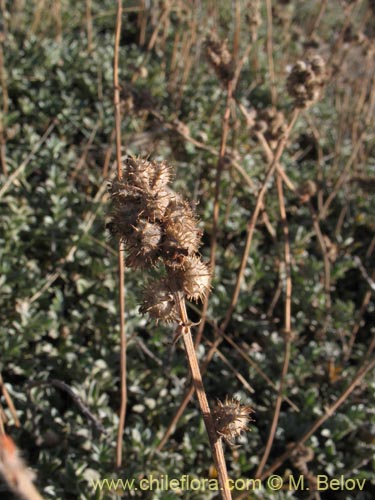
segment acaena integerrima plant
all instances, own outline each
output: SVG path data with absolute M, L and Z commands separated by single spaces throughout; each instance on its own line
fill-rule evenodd
M 198 227 L 196 215 L 188 202 L 170 188 L 171 171 L 166 162 L 158 162 L 129 157 L 124 161 L 122 179 L 109 182 L 109 190 L 111 198 L 111 219 L 108 225 L 109 233 L 123 241 L 126 253 L 126 265 L 130 268 L 147 271 L 158 267 L 160 278 L 149 281 L 145 286 L 140 312 L 148 315 L 157 321 L 176 324 L 176 332 L 174 340 L 182 339 L 200 407 L 205 423 L 218 476 L 223 499 L 227 500 L 231 499 L 227 473 L 222 444 L 222 438 L 231 444 L 234 438 L 246 430 L 249 420 L 250 408 L 242 405 L 237 400 L 228 399 L 223 403 L 218 403 L 212 413 L 208 403 L 192 339 L 191 330 L 192 323 L 188 319 L 185 300 L 199 301 L 209 293 L 210 285 L 210 270 L 199 254 L 202 232 Z

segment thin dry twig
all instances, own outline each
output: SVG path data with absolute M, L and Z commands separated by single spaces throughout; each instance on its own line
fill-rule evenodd
M 271 0 L 266 0 L 267 22 L 267 51 L 269 74 L 270 79 L 271 99 L 272 105 L 274 106 L 276 105 L 277 97 L 275 73 L 273 57 L 273 51 L 272 28 L 272 4 Z
M 91 0 L 86 0 L 86 21 L 87 41 L 87 47 L 88 53 L 92 53 L 92 38 L 93 40 L 92 31 L 92 9 Z
M 235 367 L 219 349 L 220 348 L 216 347 L 216 354 L 221 360 L 232 372 L 235 376 L 242 384 L 249 393 L 253 394 L 255 391 L 246 379 Z M 208 346 L 212 347 L 213 343 L 209 341 L 207 341 L 207 342 Z
M 363 129 L 354 146 L 352 152 L 345 165 L 341 173 L 337 179 L 333 188 L 318 215 L 318 220 L 323 219 L 327 216 L 328 210 L 330 206 L 340 189 L 347 179 L 349 171 L 357 157 L 357 156 L 368 133 L 368 126 L 373 117 L 373 111 L 375 103 L 375 75 L 372 82 L 371 91 L 368 104 L 368 111 L 364 118 Z
M 325 240 L 319 224 L 318 217 L 315 212 L 311 202 L 309 202 L 309 207 L 313 223 L 314 230 L 317 237 L 323 258 L 324 268 L 324 279 L 325 301 L 325 305 L 328 311 L 330 310 L 331 306 L 331 280 L 330 276 L 331 274 L 330 267 L 331 269 L 330 261 Z
M 289 236 L 289 230 L 287 221 L 285 201 L 283 191 L 283 182 L 279 172 L 276 179 L 280 213 L 284 236 L 284 255 L 286 279 L 285 293 L 284 328 L 283 332 L 285 343 L 284 361 L 280 377 L 279 388 L 275 406 L 274 414 L 269 434 L 264 452 L 261 459 L 256 473 L 256 477 L 260 476 L 262 472 L 270 454 L 273 442 L 275 437 L 280 414 L 286 377 L 288 371 L 290 359 L 292 334 L 291 329 L 291 307 L 292 291 L 291 268 L 291 258 Z
M 25 169 L 41 146 L 46 140 L 53 130 L 57 123 L 57 119 L 53 119 L 49 126 L 47 128 L 43 135 L 40 139 L 34 146 L 23 162 L 12 172 L 7 179 L 0 190 L 0 200 L 2 197 L 13 183 Z
M 27 384 L 27 388 L 30 390 L 34 387 L 47 386 L 51 386 L 59 389 L 63 391 L 69 395 L 72 400 L 76 405 L 84 416 L 91 421 L 95 429 L 100 433 L 105 434 L 107 433 L 101 422 L 97 418 L 83 401 L 80 396 L 77 395 L 70 386 L 63 381 L 56 379 L 49 379 L 45 380 L 36 380 L 32 381 Z
M 180 311 L 182 326 L 179 327 L 185 350 L 192 378 L 193 383 L 201 411 L 205 424 L 212 451 L 214 461 L 217 471 L 223 500 L 232 500 L 231 492 L 229 488 L 228 474 L 225 461 L 222 442 L 216 431 L 212 415 L 204 388 L 200 369 L 191 333 L 190 327 L 188 326 L 189 322 L 186 310 L 185 300 L 180 291 L 175 294 L 175 299 Z
M 210 343 L 210 348 L 201 366 L 201 373 L 204 374 L 207 370 L 210 363 L 214 355 L 217 353 L 219 345 L 225 340 L 230 344 L 247 363 L 254 368 L 257 372 L 277 394 L 278 388 L 251 357 L 246 354 L 245 349 L 234 342 L 229 334 L 228 336 L 222 329 L 221 330 L 211 318 L 207 316 L 206 320 L 214 329 L 218 337 L 215 341 Z M 194 393 L 194 387 L 192 384 L 184 395 L 184 397 L 157 447 L 158 452 L 162 449 L 170 437 L 174 432 L 177 425 Z M 297 405 L 287 397 L 283 395 L 283 399 L 298 413 L 300 411 Z M 199 313 L 198 309 L 191 305 L 189 306 L 194 308 L 195 312 Z
M 1 373 L 0 375 L 0 388 L 6 402 L 13 418 L 15 426 L 20 427 L 20 421 L 19 421 L 16 409 L 12 399 L 5 385 Z
M 375 357 L 372 360 L 366 363 L 361 363 L 359 368 L 353 379 L 348 386 L 332 405 L 326 408 L 325 412 L 295 444 L 287 449 L 281 456 L 277 458 L 274 462 L 260 477 L 261 481 L 269 476 L 283 464 L 295 450 L 302 445 L 324 424 L 349 397 L 356 387 L 369 372 L 375 368 Z
M 122 464 L 122 454 L 123 434 L 125 425 L 127 398 L 126 359 L 126 350 L 125 313 L 125 295 L 124 272 L 123 245 L 119 240 L 118 263 L 119 293 L 119 310 L 120 332 L 120 355 L 121 399 L 116 452 L 116 466 L 119 468 Z M 116 138 L 116 149 L 117 171 L 118 180 L 122 180 L 121 143 L 121 123 L 120 100 L 120 88 L 118 76 L 119 58 L 119 49 L 121 33 L 122 15 L 122 0 L 117 0 L 117 12 L 115 33 L 114 56 L 113 74 L 114 94 L 114 105 Z
M 84 215 L 81 227 L 81 233 L 78 237 L 77 241 L 70 247 L 65 257 L 58 261 L 58 268 L 47 276 L 44 283 L 31 297 L 24 299 L 27 304 L 31 304 L 40 298 L 52 285 L 59 277 L 63 269 L 63 266 L 73 258 L 79 246 L 79 242 L 82 237 L 89 232 L 95 220 L 97 209 L 89 211 Z M 101 200 L 106 192 L 107 187 L 107 183 L 105 180 L 101 185 L 94 198 L 93 203 L 95 205 Z
M 290 123 L 283 137 L 279 141 L 273 159 L 270 163 L 267 170 L 266 175 L 261 188 L 258 193 L 254 209 L 247 226 L 247 235 L 244 249 L 234 291 L 231 300 L 231 302 L 222 325 L 223 331 L 229 323 L 230 319 L 238 300 L 241 286 L 251 246 L 256 224 L 265 195 L 268 188 L 268 183 L 272 176 L 276 168 L 290 133 L 299 115 L 299 109 L 295 108 Z
M 295 109 L 289 125 L 284 136 L 279 141 L 278 147 L 276 149 L 274 159 L 270 162 L 266 176 L 262 186 L 258 193 L 255 209 L 248 225 L 248 233 L 242 260 L 230 306 L 223 322 L 218 329 L 219 333 L 224 333 L 228 325 L 239 296 L 239 292 L 249 253 L 256 224 L 267 188 L 268 182 L 275 170 L 284 148 L 288 137 L 298 117 L 299 113 L 298 109 Z M 183 412 L 191 398 L 194 392 L 193 386 L 186 393 L 173 419 L 158 446 L 158 451 L 162 448 L 172 433 L 178 420 L 182 416 Z M 222 342 L 222 338 L 218 337 L 207 354 L 202 369 L 203 373 L 211 360 L 215 352 L 217 346 Z
M 210 259 L 211 281 L 213 277 L 215 268 L 219 218 L 220 204 L 220 187 L 227 141 L 229 129 L 230 107 L 233 91 L 233 83 L 230 79 L 227 86 L 227 94 L 226 105 L 223 117 L 221 141 L 217 165 L 215 187 L 212 232 L 210 250 Z M 201 320 L 195 340 L 195 346 L 199 345 L 204 330 L 209 300 L 209 295 L 204 300 L 202 309 Z

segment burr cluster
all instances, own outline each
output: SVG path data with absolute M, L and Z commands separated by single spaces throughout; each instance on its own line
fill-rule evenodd
M 211 34 L 206 40 L 205 44 L 206 52 L 207 57 L 208 61 L 213 68 L 221 82 L 225 84 L 232 80 L 234 76 L 234 62 L 228 48 L 226 40 L 222 41 L 215 34 Z
M 298 61 L 293 67 L 287 79 L 287 90 L 290 96 L 294 99 L 296 107 L 301 108 L 306 108 L 318 100 L 326 80 L 326 73 L 325 62 L 319 55 L 315 55 L 305 61 Z
M 254 411 L 250 406 L 241 404 L 237 399 L 227 397 L 224 402 L 218 401 L 212 412 L 217 434 L 223 438 L 229 445 L 234 445 L 234 440 L 244 432 L 248 430 L 248 425 L 251 420 L 250 414 Z
M 202 260 L 198 252 L 201 241 L 201 235 L 193 209 L 182 197 L 170 189 L 171 171 L 166 162 L 158 162 L 137 158 L 127 158 L 124 162 L 121 179 L 109 183 L 109 190 L 112 204 L 111 219 L 107 226 L 112 236 L 118 237 L 124 245 L 126 253 L 126 265 L 131 268 L 148 270 L 157 267 L 163 271 L 161 278 L 149 282 L 144 291 L 143 301 L 140 311 L 159 321 L 170 322 L 181 321 L 180 314 L 176 301 L 176 294 L 180 293 L 189 300 L 199 301 L 209 292 L 210 274 L 208 267 Z

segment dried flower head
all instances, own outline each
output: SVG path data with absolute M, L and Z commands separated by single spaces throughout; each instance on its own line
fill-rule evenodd
M 227 397 L 224 402 L 218 401 L 212 412 L 215 425 L 216 431 L 229 445 L 234 446 L 234 439 L 239 436 L 244 432 L 248 430 L 248 425 L 251 420 L 252 422 L 250 415 L 253 411 L 251 407 L 247 405 L 243 405 L 236 399 Z
M 200 300 L 208 293 L 210 284 L 210 275 L 207 265 L 203 263 L 198 254 L 202 234 L 197 225 L 197 219 L 190 205 L 168 187 L 171 176 L 170 167 L 164 162 L 159 163 L 137 158 L 126 158 L 124 165 L 122 179 L 111 182 L 108 186 L 112 204 L 111 220 L 107 226 L 111 233 L 123 242 L 127 256 L 126 263 L 128 267 L 147 269 L 163 263 L 167 272 L 165 278 L 150 284 L 144 294 L 144 300 L 140 310 L 158 321 L 162 320 L 166 322 L 180 321 L 180 310 L 176 305 L 174 297 L 177 292 L 181 292 L 182 296 L 190 300 Z
M 301 203 L 305 203 L 307 202 L 316 194 L 317 190 L 317 186 L 315 182 L 309 179 L 305 181 L 297 188 L 297 193 L 299 196 Z
M 144 291 L 143 298 L 143 302 L 140 308 L 140 312 L 143 314 L 148 313 L 149 316 L 157 321 L 162 321 L 167 323 L 171 322 L 178 321 L 179 316 L 173 293 L 166 280 L 155 281 L 148 284 Z
M 128 183 L 135 187 L 145 191 L 154 193 L 154 194 L 166 186 L 171 181 L 171 172 L 166 162 L 157 162 L 144 159 L 128 157 L 125 161 L 125 165 L 123 171 L 123 177 L 127 179 Z
M 231 55 L 228 49 L 226 40 L 222 41 L 218 38 L 216 34 L 212 34 L 205 40 L 205 46 L 208 60 L 211 65 L 215 71 L 219 79 L 225 84 L 232 80 L 234 76 L 234 63 Z
M 165 213 L 165 222 L 164 226 L 165 232 L 165 236 L 163 244 L 163 248 L 165 252 L 165 259 L 167 264 L 173 266 L 176 262 L 179 266 L 180 259 L 197 252 L 201 242 L 201 232 L 197 226 L 197 220 L 190 206 L 179 197 L 170 201 Z
M 126 261 L 127 266 L 134 268 L 142 268 L 151 267 L 156 264 L 159 257 L 159 253 L 162 236 L 162 229 L 159 224 L 150 222 L 145 219 L 140 219 L 134 227 L 131 235 L 127 240 L 128 255 Z
M 179 286 L 187 296 L 188 300 L 192 300 L 196 301 L 201 300 L 206 296 L 209 291 L 210 285 L 210 272 L 208 266 L 202 261 L 200 257 L 196 255 L 192 255 L 185 258 L 182 263 L 181 267 L 173 270 L 174 277 L 176 280 Z
M 271 148 L 275 148 L 279 140 L 285 132 L 287 127 L 283 113 L 273 108 L 266 108 L 266 109 L 258 111 L 256 121 L 254 127 L 254 131 L 263 133 L 265 137 Z
M 127 114 L 131 113 L 138 114 L 143 111 L 153 109 L 155 106 L 155 100 L 152 95 L 148 89 L 140 89 L 135 87 L 130 84 L 125 84 L 121 90 L 121 105 L 124 110 Z
M 319 99 L 321 92 L 326 80 L 326 72 L 324 60 L 319 55 L 315 55 L 304 61 L 298 61 L 293 67 L 287 79 L 287 89 L 290 96 L 294 98 L 296 107 L 304 109 Z
M 248 4 L 247 5 L 245 17 L 246 21 L 251 29 L 255 29 L 256 28 L 261 24 L 260 5 L 260 0 L 249 0 Z

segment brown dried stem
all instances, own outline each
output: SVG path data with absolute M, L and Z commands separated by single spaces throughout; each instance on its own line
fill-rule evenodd
M 255 230 L 256 223 L 258 218 L 265 194 L 268 188 L 268 183 L 272 176 L 276 168 L 290 133 L 299 115 L 299 110 L 295 108 L 289 125 L 283 137 L 279 140 L 273 160 L 269 164 L 262 186 L 258 193 L 254 210 L 247 226 L 247 236 L 240 267 L 237 277 L 235 288 L 232 297 L 231 302 L 222 325 L 221 327 L 224 331 L 228 324 L 232 314 L 237 303 L 243 278 Z
M 49 125 L 43 135 L 40 139 L 34 146 L 31 151 L 22 163 L 13 171 L 11 175 L 9 175 L 6 181 L 3 185 L 0 190 L 0 199 L 9 188 L 12 184 L 25 169 L 34 156 L 41 146 L 46 140 L 56 125 L 58 120 L 54 119 Z
M 181 335 L 183 341 L 188 363 L 191 373 L 193 384 L 205 424 L 213 456 L 214 461 L 217 472 L 223 500 L 232 500 L 231 492 L 229 488 L 228 477 L 221 438 L 217 434 L 205 391 L 197 357 L 191 333 L 191 329 L 188 325 L 189 321 L 186 310 L 185 300 L 181 292 L 175 293 L 175 299 L 179 309 L 181 317 L 181 322 L 179 335 Z
M 14 421 L 15 426 L 20 427 L 20 421 L 19 421 L 16 409 L 12 399 L 3 381 L 2 375 L 0 373 L 0 389 L 2 393 L 10 411 Z
M 274 159 L 270 162 L 266 176 L 262 186 L 258 194 L 255 209 L 248 225 L 248 233 L 240 268 L 237 279 L 230 306 L 223 322 L 217 330 L 223 334 L 229 323 L 233 311 L 236 306 L 243 277 L 250 249 L 255 227 L 267 188 L 267 184 L 275 170 L 284 148 L 288 137 L 299 115 L 299 110 L 295 109 L 288 128 L 284 136 L 280 140 L 275 153 Z M 162 448 L 171 434 L 177 422 L 183 413 L 194 392 L 193 387 L 190 387 L 186 394 L 166 432 L 158 446 L 158 451 Z M 221 336 L 215 342 L 206 356 L 202 371 L 204 372 L 212 358 L 218 345 L 222 342 Z
M 368 132 L 368 127 L 370 122 L 373 118 L 373 109 L 375 102 L 375 76 L 373 78 L 370 95 L 368 105 L 368 110 L 366 115 L 364 119 L 363 129 L 354 146 L 352 152 L 343 169 L 341 173 L 336 181 L 332 191 L 331 191 L 318 215 L 318 219 L 324 219 L 327 215 L 329 207 L 339 191 L 339 190 L 346 180 L 351 167 L 355 161 L 362 146 L 364 140 Z
M 2 172 L 5 177 L 8 173 L 6 158 L 6 134 L 5 119 L 8 113 L 8 93 L 6 81 L 6 75 L 4 65 L 3 48 L 5 37 L 5 32 L 0 32 L 0 80 L 2 92 L 2 111 L 0 114 L 0 159 Z
M 116 451 L 116 467 L 122 466 L 122 449 L 123 437 L 126 415 L 127 393 L 126 364 L 126 350 L 125 313 L 125 297 L 124 274 L 123 243 L 119 240 L 118 249 L 118 266 L 119 288 L 119 309 L 120 331 L 120 355 L 121 399 Z M 121 159 L 121 124 L 120 101 L 120 87 L 118 78 L 119 56 L 119 49 L 121 32 L 122 14 L 122 0 L 118 0 L 117 5 L 117 10 L 114 51 L 114 83 L 114 108 L 115 114 L 116 146 L 117 174 L 119 182 L 122 178 Z
M 220 186 L 227 140 L 229 129 L 230 107 L 233 91 L 233 82 L 229 81 L 227 85 L 227 92 L 226 107 L 224 113 L 222 127 L 222 132 L 220 148 L 217 166 L 215 185 L 215 192 L 213 214 L 213 221 L 211 242 L 210 251 L 210 258 L 211 280 L 214 274 L 216 258 L 217 239 L 217 235 L 220 206 Z M 199 345 L 203 334 L 208 306 L 209 296 L 204 299 L 202 311 L 201 320 L 195 340 L 195 346 Z
M 271 0 L 266 0 L 267 22 L 267 51 L 269 74 L 270 79 L 271 99 L 272 105 L 275 106 L 277 101 L 276 84 L 273 56 L 272 26 L 272 4 Z
M 92 53 L 92 16 L 92 8 L 91 1 L 93 0 L 86 0 L 86 21 L 87 41 L 87 47 L 88 53 Z
M 260 477 L 261 481 L 269 476 L 283 464 L 288 459 L 290 455 L 308 440 L 336 411 L 348 398 L 367 373 L 374 369 L 375 365 L 375 357 L 372 360 L 366 363 L 361 363 L 359 369 L 349 385 L 331 406 L 325 409 L 325 412 L 310 428 L 298 441 L 279 457 L 274 462 Z
M 283 182 L 279 172 L 276 179 L 280 213 L 284 236 L 284 255 L 286 279 L 285 294 L 284 325 L 284 333 L 285 347 L 284 360 L 282 370 L 280 377 L 279 388 L 275 406 L 274 414 L 270 430 L 265 449 L 256 473 L 256 477 L 260 476 L 268 459 L 276 433 L 278 423 L 280 415 L 281 406 L 285 384 L 285 382 L 290 360 L 292 332 L 291 331 L 291 305 L 292 291 L 291 268 L 291 259 L 289 237 L 289 230 L 287 221 L 285 201 L 283 191 Z

